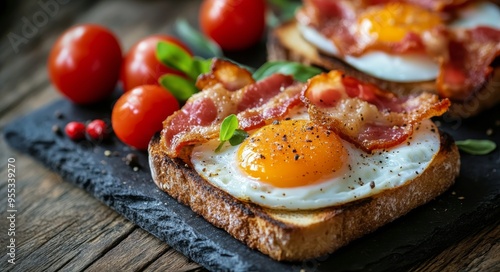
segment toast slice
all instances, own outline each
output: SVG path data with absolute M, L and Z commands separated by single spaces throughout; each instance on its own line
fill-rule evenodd
M 373 231 L 431 200 L 445 191 L 452 185 L 459 172 L 460 164 L 458 149 L 449 135 L 441 133 L 439 151 L 427 169 L 416 178 L 399 187 L 385 191 L 374 196 L 337 206 L 314 210 L 300 211 L 286 211 L 264 208 L 255 204 L 243 202 L 215 187 L 198 175 L 190 166 L 179 159 L 168 158 L 157 134 L 151 141 L 149 147 L 149 161 L 153 179 L 159 188 L 190 208 L 215 226 L 225 230 L 234 237 L 250 247 L 258 250 L 278 261 L 297 261 L 318 257 L 332 252 L 353 240 Z
M 369 82 L 379 87 L 384 90 L 389 90 L 395 93 L 399 96 L 406 96 L 413 93 L 429 92 L 437 94 L 435 81 L 417 82 L 402 83 L 389 81 L 376 78 L 362 72 L 356 69 L 339 59 L 325 54 L 304 39 L 298 29 L 296 20 L 292 20 L 281 25 L 270 32 L 267 47 L 269 61 L 285 60 L 298 62 L 319 67 L 328 70 L 342 70 L 348 75 L 365 82 Z M 468 100 L 461 102 L 454 101 L 447 114 L 454 118 L 467 118 L 476 115 L 482 111 L 492 107 L 500 102 L 500 59 L 497 59 L 493 64 L 494 69 L 487 83 Z

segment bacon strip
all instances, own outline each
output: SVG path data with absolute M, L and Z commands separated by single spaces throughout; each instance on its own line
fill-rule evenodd
M 235 91 L 240 89 L 255 82 L 253 78 L 251 73 L 246 69 L 242 69 L 234 63 L 215 58 L 212 61 L 211 69 L 210 73 L 200 75 L 196 83 L 196 87 L 200 90 L 208 89 L 208 88 L 217 84 L 222 84 L 224 88 L 231 91 Z
M 451 33 L 450 41 L 448 47 L 449 56 L 441 61 L 440 73 L 437 79 L 437 88 L 441 96 L 449 98 L 453 100 L 462 101 L 466 100 L 483 86 L 487 81 L 493 70 L 491 65 L 496 58 L 500 56 L 500 31 L 487 27 L 478 27 L 474 29 L 458 31 Z
M 383 91 L 370 84 L 361 82 L 354 78 L 350 77 L 339 71 L 333 71 L 313 77 L 308 81 L 304 90 L 304 102 L 308 107 L 308 111 L 312 121 L 322 125 L 335 132 L 344 139 L 354 144 L 361 149 L 367 152 L 382 148 L 388 148 L 402 143 L 412 134 L 414 126 L 422 120 L 441 115 L 449 108 L 451 102 L 447 99 L 439 100 L 438 95 L 424 93 L 417 96 L 403 97 L 397 97 L 392 93 Z
M 226 61 L 216 60 L 213 64 L 211 73 L 201 77 L 202 83 L 205 88 L 200 92 L 192 96 L 181 109 L 166 119 L 163 124 L 162 139 L 168 155 L 172 157 L 178 157 L 186 146 L 205 142 L 211 139 L 218 137 L 221 123 L 225 117 L 231 114 L 237 114 L 241 129 L 250 130 L 264 125 L 275 119 L 280 119 L 294 106 L 300 103 L 301 85 L 295 84 L 293 77 L 281 74 L 276 74 L 258 82 L 253 82 L 234 91 L 235 85 L 228 81 L 232 75 L 245 74 L 246 70 Z M 226 86 L 232 86 L 229 90 Z

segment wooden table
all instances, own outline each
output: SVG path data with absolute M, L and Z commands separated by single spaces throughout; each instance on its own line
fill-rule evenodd
M 1 219 L 0 224 L 0 271 L 73 271 L 77 270 L 104 271 L 112 270 L 143 271 L 204 271 L 202 267 L 135 225 L 82 190 L 63 180 L 27 155 L 21 154 L 9 148 L 2 137 L 0 141 L 0 189 L 2 202 L 0 206 Z M 185 17 L 195 25 L 200 1 L 62 1 L 49 0 L 40 2 L 52 4 L 42 7 L 37 1 L 17 3 L 13 1 L 3 1 L 0 5 L 1 38 L 0 43 L 0 128 L 14 119 L 61 97 L 50 84 L 45 66 L 48 52 L 58 35 L 70 25 L 87 22 L 103 24 L 113 30 L 120 39 L 124 49 L 130 48 L 133 43 L 150 34 L 159 33 L 173 33 L 172 23 L 178 18 Z M 455 243 L 439 254 L 413 267 L 410 271 L 500 271 L 500 227 L 497 221 Z M 16 243 L 16 264 L 9 264 L 7 253 L 10 238 L 7 234 L 9 227 L 7 207 L 7 180 L 9 160 L 15 160 L 16 175 L 15 190 L 16 219 L 15 223 Z M 23 36 L 22 41 L 13 42 L 12 33 Z M 36 27 L 30 30 L 25 27 L 27 19 Z

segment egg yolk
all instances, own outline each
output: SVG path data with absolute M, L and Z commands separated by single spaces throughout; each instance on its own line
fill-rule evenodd
M 343 163 L 347 156 L 346 152 L 339 137 L 334 133 L 320 126 L 314 125 L 310 122 L 303 120 L 285 120 L 261 128 L 244 141 L 240 146 L 237 153 L 240 169 L 251 177 L 272 185 L 276 187 L 298 187 L 314 183 L 326 175 L 331 175 L 342 168 Z
M 375 6 L 361 14 L 358 21 L 361 33 L 368 34 L 381 42 L 396 42 L 400 41 L 410 32 L 419 34 L 436 26 L 442 23 L 441 19 L 438 15 L 420 7 L 406 3 L 389 3 L 385 5 Z

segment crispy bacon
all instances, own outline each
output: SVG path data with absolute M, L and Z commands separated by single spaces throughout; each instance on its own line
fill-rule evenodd
M 304 89 L 303 99 L 308 108 L 309 115 L 312 121 L 322 125 L 335 132 L 344 139 L 354 144 L 361 149 L 370 152 L 376 149 L 392 147 L 405 141 L 412 133 L 415 125 L 425 119 L 441 115 L 449 108 L 451 102 L 447 99 L 439 100 L 437 95 L 426 93 L 416 96 L 398 97 L 392 93 L 381 90 L 370 84 L 361 82 L 354 78 L 350 77 L 339 71 L 332 71 L 309 79 Z
M 442 59 L 440 73 L 437 79 L 437 87 L 440 95 L 458 101 L 463 101 L 470 97 L 474 92 L 478 90 L 485 84 L 493 69 L 491 65 L 496 58 L 500 56 L 500 31 L 487 27 L 478 27 L 474 29 L 457 31 L 450 33 L 450 40 L 448 46 L 449 57 Z
M 258 106 L 247 108 L 244 110 L 239 112 L 237 116 L 240 121 L 240 126 L 242 129 L 249 130 L 261 127 L 267 124 L 278 117 L 282 117 L 286 115 L 290 109 L 302 103 L 301 98 L 301 94 L 303 85 L 299 83 L 294 84 L 289 86 L 281 92 L 269 98 L 266 103 L 258 104 Z
M 244 69 L 240 69 L 237 65 L 231 62 L 215 58 L 212 62 L 211 71 L 210 73 L 200 75 L 196 83 L 196 87 L 200 90 L 208 89 L 210 87 L 217 84 L 222 84 L 224 88 L 230 91 L 235 91 L 240 89 L 255 82 L 251 74 L 248 70 Z
M 280 119 L 294 106 L 300 103 L 301 85 L 295 84 L 293 77 L 281 74 L 275 74 L 263 80 L 256 82 L 245 80 L 246 85 L 242 86 L 241 80 L 236 85 L 228 81 L 233 75 L 239 75 L 249 73 L 244 69 L 227 61 L 217 60 L 213 62 L 211 73 L 201 77 L 198 86 L 205 86 L 202 91 L 192 96 L 181 109 L 166 119 L 163 124 L 162 139 L 169 156 L 176 157 L 180 155 L 183 147 L 199 143 L 218 137 L 220 125 L 224 118 L 231 114 L 237 114 L 241 129 L 250 130 L 264 125 L 275 119 Z M 238 85 L 239 89 L 233 90 Z

